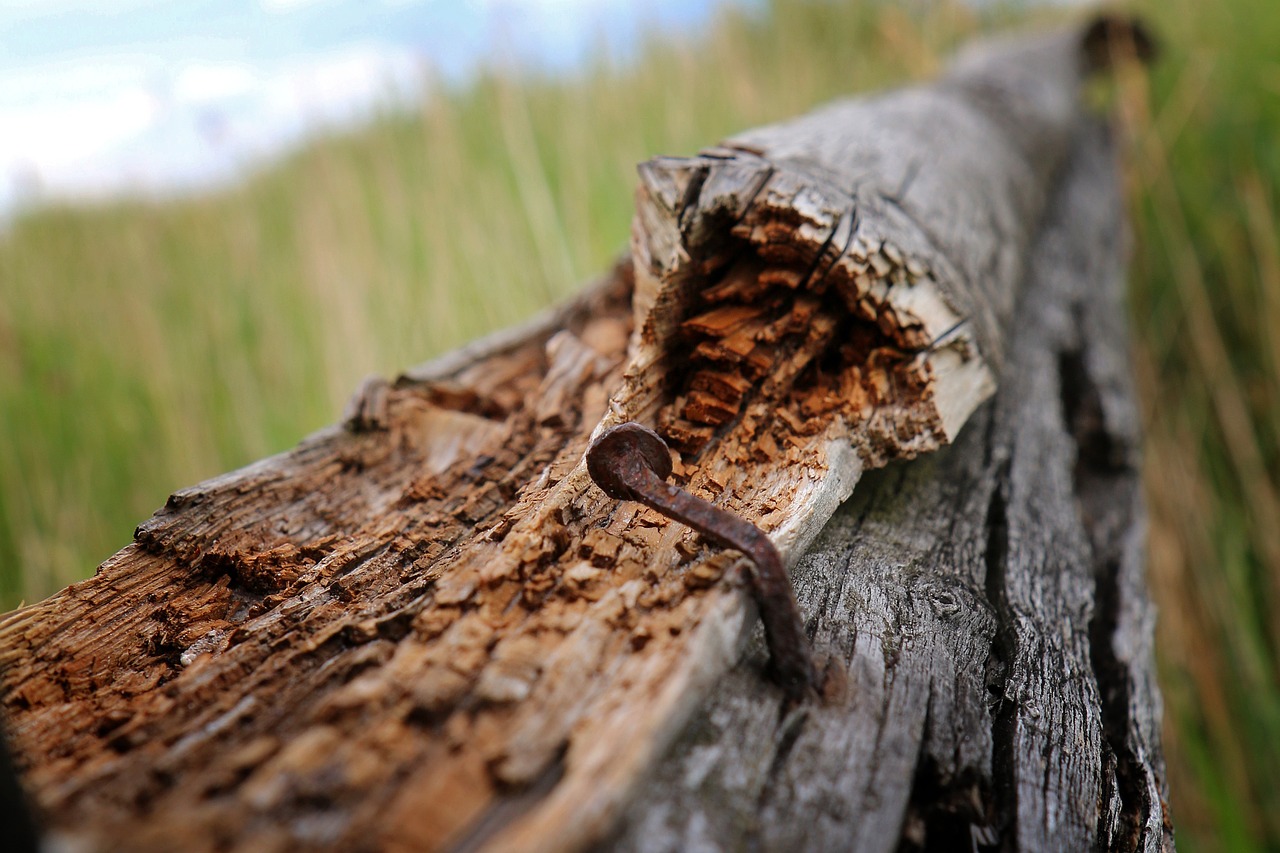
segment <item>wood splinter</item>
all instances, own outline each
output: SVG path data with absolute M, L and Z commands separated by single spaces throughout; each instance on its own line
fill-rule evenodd
M 667 444 L 656 432 L 636 422 L 626 422 L 607 429 L 592 443 L 586 454 L 587 469 L 593 481 L 609 496 L 618 500 L 633 500 L 685 524 L 720 545 L 742 551 L 755 566 L 751 590 L 764 625 L 774 673 L 791 701 L 798 702 L 818 691 L 819 685 L 803 622 L 787 573 L 777 550 L 762 529 L 665 481 L 673 471 Z

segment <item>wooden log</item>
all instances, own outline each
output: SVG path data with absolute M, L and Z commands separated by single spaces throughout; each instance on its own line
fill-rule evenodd
M 846 661 L 848 678 L 828 705 L 782 715 L 752 666 L 733 669 L 716 684 L 706 705 L 657 765 L 656 774 L 629 805 L 623 823 L 596 849 L 618 851 L 907 849 L 1172 850 L 1159 737 L 1159 700 L 1152 653 L 1153 610 L 1145 589 L 1138 423 L 1123 318 L 1123 223 L 1113 151 L 1104 129 L 1085 126 L 1034 248 L 1000 389 L 993 404 L 980 408 L 954 445 L 926 458 L 866 475 L 794 570 L 798 593 L 817 646 Z M 764 660 L 758 636 L 747 658 Z
M 648 510 L 603 496 L 581 463 L 590 436 L 623 420 L 655 424 L 675 446 L 674 474 L 686 488 L 761 525 L 789 561 L 797 560 L 865 470 L 951 442 L 1006 368 L 1016 291 L 1064 245 L 1118 277 L 1118 209 L 1107 149 L 1086 132 L 1076 93 L 1099 39 L 1097 28 L 979 49 L 937 84 L 847 105 L 739 137 L 696 158 L 644 165 L 633 238 L 633 262 L 548 317 L 410 373 L 393 387 L 370 383 L 348 419 L 290 452 L 176 494 L 94 578 L 7 617 L 0 628 L 6 706 L 17 758 L 54 838 L 99 849 L 419 849 L 566 850 L 600 841 L 627 811 L 616 845 L 640 844 L 667 805 L 646 781 L 676 739 L 709 696 L 738 681 L 766 720 L 786 704 L 753 663 L 733 671 L 754 622 L 733 557 Z M 750 730 L 743 760 L 785 768 L 791 749 L 823 725 L 856 727 L 873 718 L 894 735 L 864 776 L 848 766 L 838 785 L 874 792 L 884 841 L 924 842 L 957 825 L 1028 846 L 1063 820 L 1075 830 L 1093 808 L 1097 840 L 1161 838 L 1159 749 L 1130 464 L 1123 393 L 1096 379 L 1080 342 L 1071 415 L 1120 462 L 1075 477 L 1104 521 L 1072 529 L 1063 508 L 1036 530 L 1018 500 L 1041 500 L 1033 433 L 1016 445 L 1019 406 L 1040 399 L 1028 390 L 963 433 L 1002 462 L 989 472 L 961 452 L 914 471 L 971 471 L 972 490 L 938 489 L 926 514 L 895 517 L 916 539 L 881 529 L 874 544 L 842 544 L 856 559 L 822 606 L 801 585 L 825 671 L 824 701 Z M 918 572 L 885 572 L 884 553 L 922 554 L 925 531 L 956 566 L 910 557 Z M 872 567 L 897 596 L 866 596 L 851 613 L 842 583 L 860 586 Z M 735 820 L 741 802 L 711 798 L 684 826 Z M 1039 227 L 1046 206 L 1060 217 L 1079 194 L 1079 226 Z M 1008 701 L 989 708 L 973 674 L 985 673 Z M 1106 553 L 1110 581 L 1069 545 Z M 1025 787 L 1037 767 L 1061 771 L 1062 785 L 1046 784 Z M 990 507 L 947 534 L 959 507 Z M 822 800 L 802 779 L 782 798 Z M 1101 228 L 1112 239 L 1095 253 L 1079 247 Z M 801 829 L 759 836 L 786 847 Z M 917 666 L 909 644 L 928 649 L 928 669 Z M 1058 178 L 1074 145 L 1080 165 Z M 858 619 L 886 628 L 849 634 Z M 673 845 L 693 839 L 672 823 Z M 1053 730 L 1031 713 L 1070 723 Z M 738 733 L 722 729 L 722 754 Z

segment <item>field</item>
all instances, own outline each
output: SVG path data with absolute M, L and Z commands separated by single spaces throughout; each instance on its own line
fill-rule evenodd
M 391 374 L 563 298 L 610 263 L 625 246 L 635 163 L 657 153 L 689 153 L 738 129 L 795 114 L 828 97 L 931 76 L 954 44 L 1021 17 L 1013 11 L 975 13 L 965 5 L 774 1 L 758 12 L 723 12 L 710 32 L 647 41 L 636 61 L 604 57 L 569 79 L 497 71 L 460 89 L 437 89 L 417 112 L 387 115 L 359 134 L 323 139 L 231 190 L 195 199 L 47 209 L 19 218 L 0 243 L 0 608 L 38 599 L 92 572 L 172 490 L 289 447 L 305 434 L 336 419 L 350 391 L 369 373 Z M 1148 0 L 1135 5 L 1151 22 L 1164 50 L 1151 74 L 1129 73 L 1097 95 L 1119 118 L 1134 227 L 1131 297 L 1135 364 L 1144 399 L 1152 586 L 1160 608 L 1158 634 L 1174 816 L 1183 850 L 1265 850 L 1280 846 L 1280 618 L 1280 348 L 1280 7 L 1271 0 Z

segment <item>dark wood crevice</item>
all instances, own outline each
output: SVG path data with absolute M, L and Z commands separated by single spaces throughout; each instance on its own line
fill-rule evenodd
M 1123 535 L 1132 527 L 1139 508 L 1134 501 L 1140 480 L 1136 449 L 1130 446 L 1131 437 L 1113 434 L 1107 422 L 1102 393 L 1089 372 L 1084 351 L 1078 347 L 1067 347 L 1059 354 L 1059 375 L 1064 423 L 1078 450 L 1072 476 L 1081 522 L 1089 538 L 1095 578 L 1093 614 L 1090 623 L 1091 659 L 1099 687 L 1104 735 L 1108 751 L 1107 777 L 1102 799 L 1117 799 L 1118 807 L 1100 809 L 1100 815 L 1112 818 L 1109 825 L 1099 824 L 1098 841 L 1116 850 L 1134 851 L 1140 849 L 1144 827 L 1154 807 L 1144 780 L 1144 764 L 1129 741 L 1131 692 L 1127 667 L 1113 646 L 1118 631 L 1124 631 L 1121 613 L 1121 562 L 1123 558 Z
M 992 489 L 987 509 L 984 557 L 984 592 L 996 618 L 996 628 L 985 670 L 984 682 L 987 691 L 992 730 L 991 743 L 991 797 L 986 813 L 987 822 L 1001 830 L 999 837 L 1009 837 L 1002 831 L 1011 825 L 1017 812 L 1017 770 L 1012 760 L 1015 753 L 1014 734 L 1018 712 L 1013 666 L 1017 655 L 1015 630 L 1006 592 L 1009 552 L 1008 506 L 1004 486 L 1009 474 L 1009 462 L 1003 461 L 996 464 L 995 485 Z

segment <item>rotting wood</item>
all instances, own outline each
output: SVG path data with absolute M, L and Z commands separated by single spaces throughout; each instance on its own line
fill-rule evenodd
M 682 449 L 672 464 L 684 487 L 759 524 L 794 563 L 864 470 L 944 445 L 995 386 L 1018 288 L 1043 210 L 1083 118 L 1075 95 L 1094 39 L 1063 33 L 980 50 L 935 85 L 830 108 L 788 124 L 745 134 L 696 158 L 659 160 L 643 166 L 633 243 L 636 283 L 624 267 L 550 318 L 410 374 L 393 388 L 371 383 L 352 411 L 353 430 L 328 429 L 291 452 L 176 494 L 94 578 L 8 617 L 0 628 L 8 713 L 18 756 L 44 816 L 61 839 L 116 849 L 569 849 L 601 839 L 695 710 L 738 657 L 754 616 L 729 572 L 735 560 L 648 510 L 607 499 L 589 483 L 581 459 L 592 432 L 628 419 L 653 424 Z M 1161 780 L 1150 702 L 1129 713 L 1112 696 L 1105 734 L 1117 757 L 1110 779 L 1121 817 Z M 838 641 L 817 646 L 830 659 L 826 715 L 865 685 Z M 995 645 L 1013 673 L 1019 654 L 1043 666 L 1015 620 Z M 1148 661 L 1116 645 L 1098 667 L 1149 679 Z M 1020 747 L 1030 724 L 1003 711 L 993 751 Z M 1021 816 L 1025 798 L 1001 798 L 999 773 L 983 812 Z M 909 843 L 930 827 L 927 808 L 914 806 L 900 827 Z M 758 699 L 778 709 L 782 694 L 748 667 Z M 1107 606 L 1119 625 L 1139 600 L 1116 593 Z M 1133 556 L 1108 527 L 1098 547 Z M 1022 612 L 1007 580 L 997 609 Z M 1099 821 L 1099 838 L 1110 838 L 1129 824 Z

